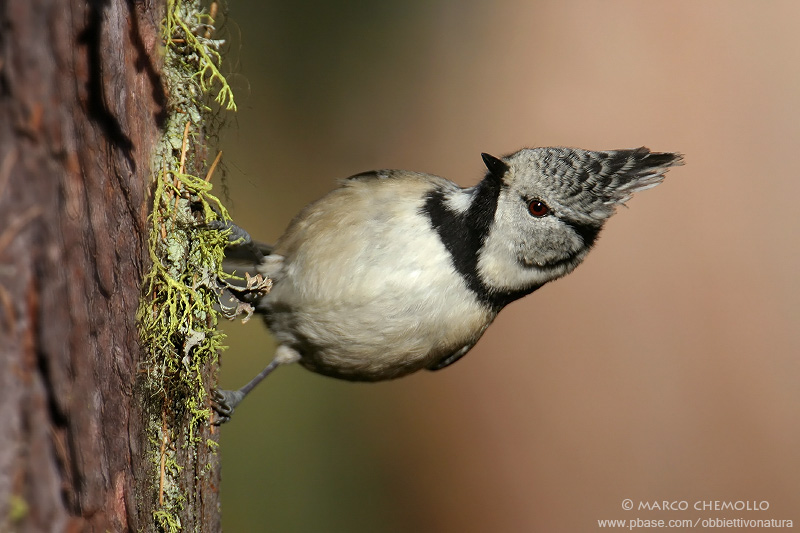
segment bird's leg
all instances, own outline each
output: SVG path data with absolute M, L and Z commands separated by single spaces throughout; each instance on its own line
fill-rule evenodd
M 223 269 L 226 275 L 219 276 L 217 280 L 221 290 L 218 294 L 218 303 L 221 314 L 230 321 L 242 315 L 244 323 L 254 314 L 257 303 L 268 293 L 272 286 L 272 281 L 259 271 L 259 267 L 265 258 L 265 254 L 271 254 L 271 246 L 253 241 L 249 233 L 229 220 L 218 219 L 208 223 L 208 227 L 219 232 L 228 232 Z
M 215 389 L 212 393 L 212 406 L 217 415 L 212 423 L 215 425 L 220 425 L 230 420 L 235 408 L 244 398 L 251 391 L 273 371 L 280 365 L 296 362 L 300 359 L 300 354 L 293 349 L 281 344 L 276 351 L 274 359 L 258 374 L 245 385 L 237 390 L 225 390 Z
M 212 394 L 212 405 L 217 415 L 214 421 L 214 425 L 220 425 L 230 420 L 235 408 L 251 390 L 276 368 L 281 364 L 273 360 L 256 376 L 251 381 L 241 388 L 237 390 L 225 390 L 215 389 Z

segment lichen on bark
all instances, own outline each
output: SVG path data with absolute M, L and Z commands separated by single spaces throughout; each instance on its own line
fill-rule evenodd
M 144 279 L 138 319 L 145 364 L 142 369 L 142 384 L 148 404 L 146 411 L 151 456 L 156 474 L 153 518 L 161 531 L 181 532 L 186 514 L 199 512 L 195 500 L 202 497 L 202 485 L 217 491 L 215 479 L 206 479 L 216 463 L 217 436 L 209 423 L 211 416 L 209 392 L 216 382 L 219 354 L 224 336 L 217 328 L 218 313 L 215 309 L 223 273 L 221 266 L 228 235 L 208 225 L 214 220 L 228 220 L 227 210 L 212 192 L 211 178 L 219 158 L 210 161 L 207 139 L 215 137 L 220 124 L 218 113 L 236 110 L 231 89 L 220 70 L 222 40 L 214 38 L 217 1 L 206 5 L 195 0 L 168 0 L 163 24 L 164 54 L 163 77 L 168 97 L 168 108 L 163 137 L 153 154 L 152 208 L 149 220 L 149 252 L 152 265 Z M 194 469 L 196 486 L 186 486 L 185 468 Z M 203 523 L 193 516 L 192 523 Z

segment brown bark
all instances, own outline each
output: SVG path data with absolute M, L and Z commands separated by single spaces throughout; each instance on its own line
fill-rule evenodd
M 135 316 L 148 257 L 146 223 L 151 152 L 164 120 L 166 100 L 159 74 L 159 25 L 163 12 L 163 1 L 0 0 L 0 411 L 5 419 L 0 436 L 0 531 L 151 531 L 157 497 L 156 464 L 147 454 L 146 415 L 137 382 L 141 359 Z M 212 531 L 218 524 L 216 493 L 203 502 L 213 513 L 204 517 Z M 189 487 L 195 487 L 193 468 L 185 469 Z

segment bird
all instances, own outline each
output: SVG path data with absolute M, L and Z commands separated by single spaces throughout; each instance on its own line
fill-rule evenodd
M 603 225 L 633 194 L 659 185 L 670 167 L 684 164 L 680 153 L 652 152 L 647 148 L 595 151 L 563 147 L 523 148 L 503 157 L 481 154 L 487 173 L 476 185 L 466 188 L 436 175 L 402 170 L 375 170 L 348 177 L 328 194 L 302 209 L 273 247 L 254 242 L 246 231 L 229 222 L 225 227 L 232 233 L 228 255 L 240 262 L 244 256 L 253 270 L 273 282 L 270 292 L 258 296 L 254 308 L 279 343 L 274 356 L 265 369 L 238 391 L 215 390 L 213 397 L 220 422 L 226 422 L 242 399 L 274 369 L 295 362 L 313 372 L 343 380 L 372 382 L 398 378 L 424 369 L 436 372 L 453 364 L 469 352 L 505 306 L 574 271 L 595 245 Z

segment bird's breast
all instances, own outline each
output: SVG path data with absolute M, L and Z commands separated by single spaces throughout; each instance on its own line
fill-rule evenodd
M 330 210 L 311 214 L 296 243 L 286 243 L 282 277 L 264 301 L 268 325 L 280 342 L 292 346 L 302 354 L 301 364 L 317 372 L 357 380 L 377 380 L 397 377 L 418 370 L 459 349 L 476 341 L 494 317 L 494 313 L 479 303 L 453 267 L 451 257 L 421 211 L 422 194 L 406 199 L 396 197 L 378 210 L 372 197 L 368 205 L 359 205 L 359 195 L 346 195 L 351 209 L 337 214 Z

